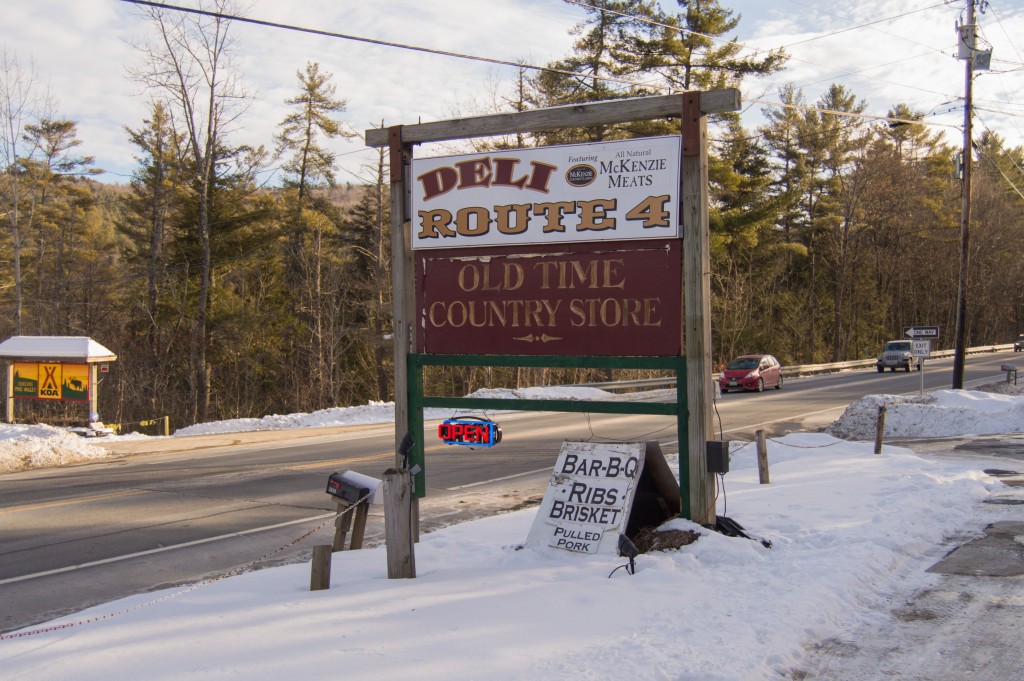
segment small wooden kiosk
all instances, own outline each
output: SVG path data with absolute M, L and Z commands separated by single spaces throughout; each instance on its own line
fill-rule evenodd
M 12 424 L 15 420 L 14 407 L 17 399 L 73 401 L 88 403 L 88 419 L 90 423 L 99 421 L 98 406 L 98 374 L 107 371 L 107 364 L 118 359 L 114 353 L 89 337 L 55 336 L 14 336 L 0 343 L 0 358 L 6 363 L 6 384 L 5 421 Z

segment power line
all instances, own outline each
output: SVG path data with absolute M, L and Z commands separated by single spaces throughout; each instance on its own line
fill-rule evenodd
M 951 124 L 934 123 L 911 119 L 907 119 L 888 116 L 832 110 L 823 108 L 805 105 L 787 104 L 781 102 L 777 102 L 761 100 L 747 100 L 753 103 L 756 103 L 783 108 L 788 108 L 803 111 L 814 111 L 845 117 L 868 119 L 896 123 L 900 123 L 920 125 L 932 127 L 938 127 L 949 128 L 960 131 L 961 127 Z
M 900 63 L 917 59 L 927 56 L 931 56 L 931 53 L 923 53 L 906 57 L 889 62 L 868 67 L 854 71 L 850 71 L 835 77 L 831 77 L 816 81 L 799 85 L 798 87 L 802 88 L 811 86 L 834 80 L 837 78 L 843 78 L 864 73 L 869 71 L 894 65 Z M 933 94 L 938 94 L 925 90 L 923 91 Z
M 715 42 L 738 46 L 743 49 L 752 51 L 755 55 L 772 51 L 753 47 L 735 40 L 729 40 L 674 25 L 658 22 L 645 17 L 607 8 L 598 8 L 579 0 L 563 0 L 568 3 L 590 9 L 595 9 L 650 25 L 702 37 Z M 929 94 L 944 96 L 946 94 L 927 89 L 870 76 L 866 76 L 871 80 L 886 84 L 908 89 L 913 89 Z M 835 67 L 800 59 L 789 55 L 786 59 L 821 69 L 836 70 Z M 941 7 L 945 3 L 941 3 L 907 13 L 880 20 L 885 21 L 900 18 L 909 14 Z M 844 29 L 820 36 L 813 39 L 824 38 L 844 32 L 852 29 Z M 921 45 L 941 54 L 942 50 L 921 44 Z M 840 78 L 860 72 L 850 72 L 837 77 Z M 785 49 L 785 45 L 775 49 Z
M 148 0 L 120 0 L 126 3 L 199 15 L 286 30 L 409 50 L 537 71 L 547 71 L 578 78 L 604 80 L 634 87 L 645 84 L 631 81 L 533 65 L 529 64 L 417 46 L 279 23 L 223 13 L 180 6 Z M 802 107 L 792 105 L 803 110 L 811 110 L 838 115 L 845 115 L 899 123 L 910 123 L 959 129 L 957 126 L 900 119 L 882 116 L 835 111 L 806 106 Z M 636 15 L 631 15 L 613 10 L 601 9 L 608 12 L 639 21 L 694 34 L 720 42 L 734 43 L 720 38 L 678 27 L 659 23 Z M 749 102 L 775 106 L 788 106 L 778 102 L 771 102 L 757 99 Z M 577 0 L 564 0 L 568 3 L 591 8 L 593 7 Z M 764 51 L 734 42 L 741 47 L 759 52 Z M 804 62 L 822 68 L 829 68 L 816 63 Z M 665 86 L 648 85 L 654 88 L 669 89 Z M 874 79 L 890 84 L 901 85 L 878 79 Z M 922 90 L 934 94 L 942 94 L 931 91 Z
M 935 4 L 889 17 L 850 27 L 788 44 L 782 47 L 783 49 L 821 39 L 830 37 L 862 28 L 870 27 L 876 24 L 883 23 L 908 16 L 916 13 L 933 9 L 939 7 L 943 7 L 944 3 Z M 917 43 L 928 48 L 935 52 L 941 52 L 941 50 Z M 882 33 L 886 35 L 894 35 L 883 31 Z M 798 2 L 794 4 L 804 4 Z M 811 6 L 804 5 L 806 8 Z
M 1010 161 L 1013 166 L 1024 176 L 1024 168 L 1021 167 L 1014 158 L 1012 154 L 1006 154 L 1003 149 L 1006 158 Z M 987 124 L 981 117 L 982 116 L 977 116 L 979 120 L 985 128 L 988 133 L 995 135 L 995 134 Z M 974 111 L 977 112 L 977 107 Z
M 377 39 L 250 18 L 244 16 L 180 6 L 147 0 L 120 0 L 125 3 L 198 15 L 256 25 L 260 26 L 365 43 L 382 46 L 499 65 L 529 70 L 550 72 L 583 79 L 600 80 L 635 87 L 643 84 L 623 79 L 596 75 L 493 58 L 394 42 Z
M 975 146 L 975 150 L 979 152 L 985 159 L 989 161 L 996 170 L 1013 190 L 1024 200 L 1024 193 L 1021 192 L 1006 175 L 1003 171 L 989 154 L 979 147 Z

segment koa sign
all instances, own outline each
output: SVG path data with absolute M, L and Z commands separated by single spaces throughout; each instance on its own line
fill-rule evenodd
M 681 347 L 681 247 L 677 239 L 599 244 L 588 243 L 516 248 L 467 249 L 419 252 L 416 257 L 418 322 L 417 345 L 419 352 L 435 353 L 666 356 L 679 355 Z
M 496 151 L 489 153 L 418 159 L 412 161 L 413 249 L 452 248 L 678 237 L 680 142 L 678 135 L 586 144 Z
M 90 377 L 89 366 L 85 364 L 72 364 L 56 362 L 15 362 L 13 366 L 13 396 L 18 399 L 33 399 L 79 401 L 89 400 Z
M 605 443 L 563 442 L 550 482 L 527 540 L 527 546 L 548 546 L 573 552 L 591 554 L 601 553 L 614 555 L 617 551 L 618 535 L 626 531 L 635 490 L 644 466 L 645 443 Z

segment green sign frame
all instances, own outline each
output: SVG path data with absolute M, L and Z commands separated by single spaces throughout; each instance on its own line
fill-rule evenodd
M 424 411 L 428 407 L 459 409 L 658 415 L 676 416 L 681 500 L 681 508 L 685 511 L 690 506 L 688 423 L 686 380 L 686 357 L 566 356 L 468 355 L 410 353 L 407 357 L 409 404 L 407 430 L 412 436 L 414 443 L 409 455 L 409 468 L 416 471 L 413 478 L 414 495 L 418 498 L 425 496 Z M 676 380 L 676 398 L 674 402 L 645 402 L 453 397 L 425 396 L 423 389 L 423 370 L 424 366 L 457 366 L 654 369 L 674 371 Z

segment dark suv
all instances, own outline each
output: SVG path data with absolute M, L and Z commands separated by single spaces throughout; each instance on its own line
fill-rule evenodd
M 1014 343 L 1014 352 L 1016 352 L 1024 350 L 1024 334 L 1019 335 Z

